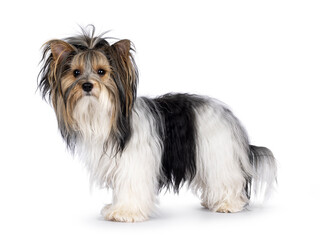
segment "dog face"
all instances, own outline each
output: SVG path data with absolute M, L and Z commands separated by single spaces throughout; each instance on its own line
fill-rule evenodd
M 132 45 L 129 40 L 122 40 L 110 45 L 103 36 L 94 37 L 94 29 L 91 34 L 86 32 L 79 36 L 69 38 L 65 40 L 51 40 L 44 45 L 43 60 L 44 64 L 39 76 L 40 78 L 39 87 L 44 97 L 48 97 L 53 106 L 56 113 L 59 127 L 62 135 L 70 147 L 80 128 L 81 119 L 87 112 L 87 118 L 94 117 L 92 113 L 102 111 L 108 114 L 110 130 L 110 135 L 120 151 L 125 142 L 130 130 L 130 116 L 136 95 L 136 88 L 138 80 L 138 75 L 134 60 L 131 53 Z

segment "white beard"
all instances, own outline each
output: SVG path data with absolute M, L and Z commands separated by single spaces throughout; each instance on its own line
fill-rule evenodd
M 103 164 L 102 158 L 104 158 L 104 145 L 110 134 L 111 128 L 111 123 L 110 119 L 112 108 L 107 91 L 102 91 L 99 97 L 99 99 L 93 96 L 83 96 L 77 103 L 73 113 L 73 117 L 76 122 L 76 127 L 78 134 L 75 149 L 76 149 L 76 153 L 83 162 L 89 171 L 91 184 L 96 183 L 96 180 L 101 178 L 104 173 L 101 172 L 104 168 L 100 165 Z M 98 183 L 102 183 L 101 179 Z

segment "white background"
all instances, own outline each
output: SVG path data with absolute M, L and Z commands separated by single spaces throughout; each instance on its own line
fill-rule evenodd
M 265 1 L 200 1 L 106 1 L 86 0 L 24 1 L 2 1 L 0 5 L 1 46 L 0 55 L 0 115 L 1 159 L 0 174 L 0 239 L 13 239 L 181 239 L 288 239 L 295 237 L 302 239 L 319 239 L 320 164 L 319 153 L 320 119 L 319 96 L 320 64 L 320 1 L 271 0 Z M 235 214 L 210 213 L 200 207 L 199 200 L 188 191 L 184 191 L 178 196 L 171 193 L 161 194 L 159 215 L 146 222 L 135 224 L 125 224 L 103 221 L 99 214 L 101 207 L 110 201 L 111 192 L 94 189 L 90 192 L 87 174 L 79 162 L 67 152 L 58 132 L 54 113 L 51 107 L 41 99 L 39 92 L 35 93 L 42 44 L 50 39 L 67 37 L 79 31 L 78 25 L 95 24 L 98 32 L 112 30 L 108 36 L 131 39 L 136 45 L 136 59 L 140 72 L 139 95 L 155 96 L 168 92 L 187 92 L 208 95 L 226 102 L 245 125 L 254 144 L 267 146 L 272 149 L 279 163 L 279 189 L 273 200 L 263 207 Z

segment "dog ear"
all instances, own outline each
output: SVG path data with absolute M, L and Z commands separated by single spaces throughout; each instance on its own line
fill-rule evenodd
M 51 50 L 52 55 L 54 60 L 58 62 L 58 63 L 62 61 L 70 52 L 75 51 L 74 47 L 73 47 L 69 44 L 61 40 L 53 40 L 49 42 Z
M 131 48 L 131 41 L 126 39 L 122 40 L 121 40 L 113 44 L 111 47 L 117 50 L 118 54 L 119 53 L 124 57 L 129 57 L 129 55 Z

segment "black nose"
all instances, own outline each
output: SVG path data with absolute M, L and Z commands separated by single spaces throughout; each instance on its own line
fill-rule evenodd
M 92 90 L 93 86 L 93 84 L 89 82 L 85 82 L 87 83 L 83 83 L 82 88 L 85 92 L 90 92 Z

